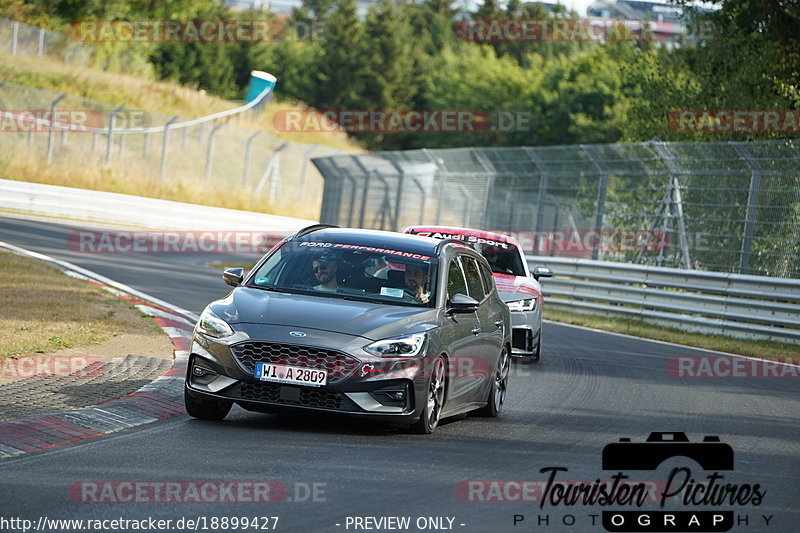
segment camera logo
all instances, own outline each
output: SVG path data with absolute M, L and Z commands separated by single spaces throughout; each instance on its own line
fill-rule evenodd
M 605 530 L 611 532 L 724 532 L 732 529 L 736 518 L 733 510 L 690 510 L 674 511 L 664 510 L 665 504 L 673 501 L 686 506 L 700 506 L 705 507 L 759 505 L 766 492 L 757 484 L 736 485 L 727 482 L 721 472 L 734 470 L 734 453 L 731 446 L 722 442 L 718 436 L 705 436 L 702 441 L 692 442 L 684 432 L 653 432 L 642 442 L 632 442 L 630 438 L 620 438 L 618 442 L 607 444 L 602 451 L 602 466 L 604 470 L 613 470 L 621 472 L 625 470 L 656 470 L 664 461 L 674 458 L 691 458 L 707 472 L 704 479 L 694 474 L 689 466 L 673 468 L 667 478 L 660 499 L 660 510 L 635 510 L 603 511 L 602 522 Z
M 721 442 L 719 436 L 705 436 L 702 442 L 691 443 L 684 432 L 652 432 L 645 442 L 638 443 L 632 442 L 630 438 L 620 438 L 618 443 L 611 443 L 605 446 L 602 453 L 602 469 L 607 470 L 654 470 L 664 461 L 670 458 L 683 456 L 694 460 L 705 470 L 734 470 L 734 452 L 730 445 Z

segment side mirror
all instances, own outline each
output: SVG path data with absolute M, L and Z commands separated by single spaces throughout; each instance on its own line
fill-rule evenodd
M 222 278 L 226 284 L 235 287 L 240 285 L 243 280 L 244 274 L 244 269 L 239 267 L 235 268 L 230 268 L 223 271 Z
M 553 271 L 549 268 L 545 266 L 541 265 L 536 265 L 533 269 L 532 274 L 531 272 L 532 277 L 538 281 L 540 277 L 553 277 Z
M 479 302 L 473 298 L 464 294 L 458 293 L 451 298 L 448 305 L 447 312 L 452 314 L 463 313 L 471 313 L 476 312 L 479 306 Z

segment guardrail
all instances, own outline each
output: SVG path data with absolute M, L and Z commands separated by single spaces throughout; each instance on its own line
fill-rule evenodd
M 721 334 L 743 338 L 764 339 L 785 342 L 800 343 L 800 280 L 647 266 L 579 259 L 533 256 L 528 258 L 529 265 L 544 264 L 554 269 L 555 277 L 542 280 L 542 287 L 546 300 L 546 307 L 578 313 L 639 318 L 651 323 L 705 333 Z

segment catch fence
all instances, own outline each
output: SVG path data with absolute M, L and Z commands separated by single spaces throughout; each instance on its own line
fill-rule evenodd
M 763 142 L 674 143 L 660 142 L 539 147 L 434 149 L 318 157 L 313 160 L 325 178 L 321 222 L 339 225 L 394 230 L 413 224 L 460 226 L 511 233 L 517 237 L 528 254 L 589 259 L 689 269 L 800 278 L 800 142 L 792 140 Z

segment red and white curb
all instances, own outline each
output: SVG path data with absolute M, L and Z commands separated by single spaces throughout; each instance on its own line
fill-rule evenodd
M 171 339 L 174 349 L 174 362 L 172 367 L 159 378 L 127 396 L 99 404 L 72 410 L 55 412 L 37 417 L 30 417 L 0 422 L 0 458 L 18 455 L 94 438 L 117 431 L 149 423 L 185 412 L 183 398 L 183 386 L 190 346 L 193 326 L 198 317 L 193 313 L 165 302 L 76 265 L 5 243 L 0 240 L 0 247 L 16 253 L 51 263 L 62 269 L 67 275 L 86 280 L 105 289 L 135 305 L 140 311 L 152 318 Z

